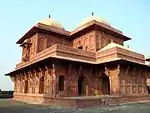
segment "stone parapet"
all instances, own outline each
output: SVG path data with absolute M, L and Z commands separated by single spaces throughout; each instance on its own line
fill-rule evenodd
M 18 64 L 17 63 L 16 69 L 18 69 L 28 66 L 32 64 L 43 60 L 51 57 L 54 58 L 60 58 L 68 60 L 73 60 L 74 62 L 74 60 L 82 62 L 93 63 L 95 63 L 95 54 L 94 52 L 90 52 L 82 50 L 80 50 L 67 46 L 56 44 L 38 53 L 30 59 L 30 61 L 23 63 L 25 62 L 22 62 Z

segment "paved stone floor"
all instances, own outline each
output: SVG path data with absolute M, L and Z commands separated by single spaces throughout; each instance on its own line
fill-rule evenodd
M 53 108 L 49 106 L 35 105 L 28 104 L 21 102 L 16 101 L 9 99 L 2 99 L 4 100 L 0 100 L 0 113 L 150 113 L 150 102 L 142 103 L 136 103 L 121 105 L 122 106 L 106 107 L 100 108 L 96 107 L 83 109 L 69 109 Z

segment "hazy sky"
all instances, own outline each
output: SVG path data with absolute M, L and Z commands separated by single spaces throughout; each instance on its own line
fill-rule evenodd
M 94 15 L 101 17 L 109 22 L 113 26 L 121 30 L 126 35 L 133 39 L 125 44 L 128 44 L 132 50 L 142 53 L 149 57 L 150 53 L 150 0 L 31 0 L 2 0 L 0 2 L 0 47 L 1 51 L 0 56 L 0 88 L 4 90 L 13 89 L 12 83 L 9 77 L 5 77 L 4 74 L 13 70 L 14 70 L 16 63 L 19 63 L 21 56 L 21 50 L 19 46 L 20 45 L 16 45 L 16 41 L 24 35 L 32 26 L 36 24 L 37 21 L 47 18 L 49 14 L 55 19 L 63 25 L 66 29 L 71 31 L 77 27 L 81 21 L 89 16 L 91 16 L 91 12 L 94 12 Z

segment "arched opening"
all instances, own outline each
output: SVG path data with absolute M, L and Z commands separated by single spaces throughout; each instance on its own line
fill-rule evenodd
M 40 78 L 39 85 L 39 92 L 40 94 L 44 94 L 44 76 Z
M 25 84 L 24 93 L 28 93 L 28 80 L 25 80 Z
M 150 93 L 150 88 L 147 84 L 147 89 L 149 95 Z
M 150 93 L 150 79 L 147 79 L 146 81 L 147 87 L 147 91 L 149 95 Z
M 86 91 L 85 84 L 85 78 L 82 74 L 82 76 L 79 76 L 78 83 L 78 94 L 79 96 L 84 95 L 85 95 Z
M 110 84 L 109 77 L 105 74 L 103 74 L 102 77 L 102 82 L 101 80 L 102 84 L 102 91 L 103 95 L 109 95 L 110 93 Z

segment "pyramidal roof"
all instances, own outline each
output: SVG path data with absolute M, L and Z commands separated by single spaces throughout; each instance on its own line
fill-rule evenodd
M 116 47 L 120 48 L 130 51 L 132 50 L 130 49 L 129 48 L 119 44 L 112 42 L 108 44 L 108 45 L 98 51 L 102 51 Z

